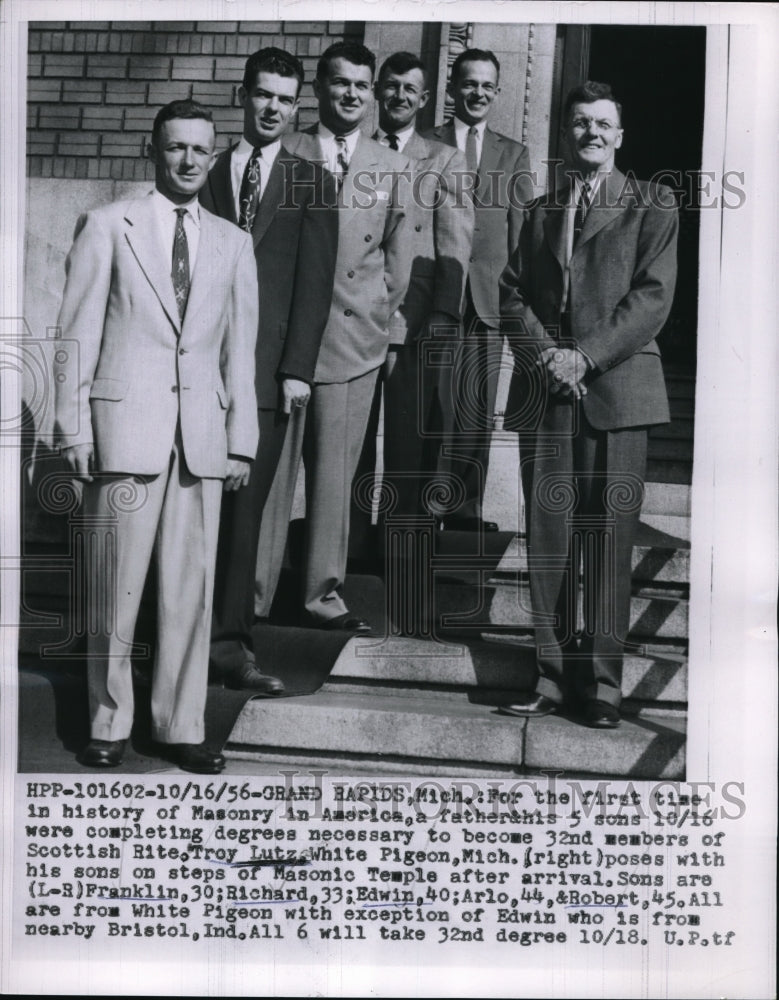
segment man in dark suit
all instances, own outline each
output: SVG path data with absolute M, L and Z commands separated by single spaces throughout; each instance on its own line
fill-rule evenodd
M 399 175 L 408 170 L 408 159 L 361 134 L 360 126 L 370 108 L 375 56 L 359 43 L 345 42 L 333 44 L 320 58 L 314 85 L 319 105 L 319 124 L 287 138 L 288 147 L 302 157 L 325 164 L 336 183 L 339 224 L 335 280 L 330 310 L 316 365 L 303 442 L 306 483 L 306 517 L 307 531 L 304 606 L 314 626 L 356 632 L 370 632 L 370 624 L 349 611 L 343 596 L 349 534 L 351 487 L 364 439 L 378 372 L 387 354 L 389 319 L 402 301 L 408 285 L 411 262 L 408 242 L 402 230 L 405 215 Z M 292 500 L 290 489 L 281 506 L 288 514 Z
M 454 102 L 454 121 L 431 132 L 432 137 L 463 151 L 468 171 L 475 175 L 471 185 L 475 206 L 475 225 L 466 290 L 463 340 L 458 356 L 455 393 L 455 434 L 451 443 L 452 471 L 460 478 L 463 490 L 463 501 L 443 519 L 445 529 L 497 531 L 498 524 L 482 520 L 482 502 L 488 467 L 492 427 L 502 351 L 498 289 L 499 278 L 518 242 L 526 205 L 533 199 L 528 150 L 521 144 L 489 128 L 486 124 L 499 92 L 500 63 L 492 51 L 471 48 L 462 52 L 453 62 L 448 91 Z
M 473 202 L 461 183 L 466 168 L 463 154 L 450 146 L 422 136 L 416 129 L 417 114 L 426 106 L 429 96 L 426 71 L 419 57 L 408 52 L 398 52 L 385 59 L 376 82 L 376 97 L 379 107 L 379 128 L 373 138 L 410 158 L 412 170 L 410 216 L 407 222 L 412 263 L 408 290 L 403 302 L 389 320 L 389 350 L 382 371 L 358 473 L 370 474 L 375 466 L 379 404 L 383 390 L 384 412 L 383 451 L 383 481 L 392 493 L 391 510 L 399 516 L 425 513 L 424 493 L 437 471 L 442 428 L 451 428 L 453 417 L 449 378 L 438 384 L 435 368 L 424 360 L 423 341 L 435 338 L 443 350 L 460 327 L 474 220 Z M 362 503 L 356 512 L 366 521 L 370 515 Z
M 55 360 L 55 420 L 66 464 L 85 484 L 84 505 L 95 547 L 89 564 L 93 572 L 85 606 L 92 609 L 88 642 L 88 676 L 92 740 L 79 758 L 88 767 L 120 765 L 133 722 L 132 641 L 144 584 L 153 552 L 157 570 L 157 644 L 151 691 L 152 727 L 162 755 L 193 773 L 217 773 L 225 767 L 224 757 L 203 745 L 211 600 L 222 489 L 245 488 L 258 440 L 253 357 L 257 332 L 257 283 L 249 236 L 200 207 L 197 198 L 214 157 L 215 133 L 210 111 L 190 100 L 167 104 L 156 116 L 148 152 L 155 165 L 155 190 L 145 198 L 113 203 L 82 215 L 67 263 L 67 278 L 59 320 L 65 341 L 78 341 L 78 350 L 58 350 Z
M 566 139 L 572 168 L 567 184 L 535 208 L 523 230 L 519 247 L 501 281 L 502 322 L 514 348 L 516 365 L 508 411 L 521 431 L 520 446 L 526 504 L 531 600 L 539 621 L 535 632 L 539 678 L 535 694 L 504 710 L 520 716 L 545 716 L 570 699 L 591 727 L 614 728 L 620 724 L 621 672 L 630 613 L 632 547 L 641 508 L 649 426 L 669 421 L 669 411 L 657 340 L 671 308 L 676 274 L 677 210 L 670 190 L 621 174 L 614 165 L 615 153 L 622 143 L 621 108 L 606 84 L 589 82 L 569 93 L 564 107 Z M 576 628 L 581 566 L 583 630 Z
M 256 661 L 251 632 L 254 619 L 254 588 L 258 541 L 265 503 L 275 475 L 287 478 L 290 470 L 278 467 L 288 429 L 303 420 L 321 340 L 329 314 L 338 232 L 332 182 L 321 168 L 287 151 L 282 138 L 299 105 L 304 68 L 296 57 L 278 48 L 265 48 L 249 56 L 238 95 L 244 111 L 243 139 L 218 157 L 201 194 L 202 205 L 251 233 L 256 261 L 260 303 L 256 358 L 256 383 L 260 439 L 248 488 L 226 497 L 221 516 L 211 643 L 212 672 L 231 686 L 271 694 L 283 692 L 282 681 L 262 672 Z M 286 534 L 287 524 L 272 523 L 269 530 Z

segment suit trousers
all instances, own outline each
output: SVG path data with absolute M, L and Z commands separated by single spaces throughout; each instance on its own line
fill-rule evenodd
M 255 575 L 259 538 L 267 499 L 276 474 L 290 422 L 290 416 L 276 409 L 258 409 L 260 435 L 258 449 L 247 485 L 236 491 L 228 491 L 223 496 L 217 556 L 211 641 L 211 660 L 218 667 L 226 669 L 231 665 L 251 657 L 253 653 L 252 629 L 255 610 Z
M 131 658 L 133 636 L 148 567 L 154 553 L 157 573 L 157 643 L 151 693 L 152 734 L 162 743 L 201 743 L 204 737 L 204 715 L 207 685 L 209 635 L 222 479 L 198 479 L 188 471 L 178 430 L 167 473 L 151 476 L 101 475 L 84 488 L 85 515 L 93 530 L 97 550 L 90 579 L 90 605 L 97 617 L 88 639 L 88 681 L 92 738 L 112 741 L 127 738 L 131 732 L 134 709 Z
M 520 437 L 520 455 L 526 504 L 531 603 L 536 621 L 535 637 L 539 675 L 536 691 L 558 702 L 569 696 L 602 700 L 618 707 L 621 699 L 621 673 L 630 619 L 632 549 L 642 504 L 647 450 L 647 427 L 599 431 L 590 426 L 579 403 L 551 402 L 539 433 Z M 581 572 L 581 610 L 579 614 Z
M 454 436 L 445 446 L 444 454 L 449 456 L 449 470 L 457 478 L 460 502 L 447 513 L 460 517 L 482 517 L 482 506 L 488 469 L 498 382 L 502 359 L 503 337 L 498 330 L 485 325 L 476 314 L 468 287 L 462 342 L 457 354 L 454 376 L 455 380 L 454 401 Z

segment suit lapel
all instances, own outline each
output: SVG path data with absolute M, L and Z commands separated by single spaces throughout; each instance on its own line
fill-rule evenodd
M 260 202 L 252 231 L 253 242 L 256 249 L 262 239 L 283 199 L 285 173 L 286 169 L 283 159 L 283 150 L 280 150 L 270 170 L 265 190 L 261 192 Z
M 625 178 L 618 170 L 614 169 L 599 186 L 596 192 L 591 206 L 585 218 L 583 228 L 576 247 L 585 243 L 626 210 L 627 205 L 622 197 Z
M 555 193 L 545 211 L 543 222 L 544 231 L 547 243 L 559 264 L 561 270 L 565 270 L 567 251 L 567 233 L 566 229 L 567 207 L 570 195 L 570 186 L 567 185 Z
M 200 215 L 200 230 L 197 256 L 194 269 L 191 275 L 190 289 L 184 323 L 186 327 L 188 317 L 197 317 L 200 313 L 212 287 L 212 275 L 220 275 L 222 254 L 219 242 L 216 237 L 216 227 L 214 218 L 205 210 L 201 208 Z
M 171 275 L 171 261 L 164 252 L 162 242 L 150 197 L 145 199 L 140 199 L 126 212 L 125 219 L 127 225 L 126 237 L 131 249 L 177 333 L 181 326 Z
M 237 224 L 230 169 L 232 152 L 236 147 L 234 146 L 220 154 L 210 172 L 208 181 L 216 210 L 219 216 Z
M 502 141 L 499 136 L 492 132 L 489 128 L 485 128 L 479 165 L 478 174 L 480 184 L 493 172 L 498 168 L 502 150 Z
M 410 158 L 420 161 L 428 158 L 430 154 L 430 148 L 428 143 L 418 132 L 414 131 L 409 138 L 402 152 Z
M 378 159 L 375 152 L 375 147 L 373 142 L 360 133 L 353 153 L 349 162 L 348 169 L 344 177 L 342 186 L 338 196 L 338 203 L 341 211 L 350 211 L 349 206 L 353 206 L 352 211 L 357 210 L 358 214 L 361 201 L 364 205 L 364 192 L 361 197 L 354 189 L 354 177 L 362 171 L 378 165 Z

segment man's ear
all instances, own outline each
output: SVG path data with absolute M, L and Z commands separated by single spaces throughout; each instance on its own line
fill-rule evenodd
M 429 95 L 429 90 L 425 90 L 420 94 L 419 110 L 421 110 L 428 104 L 430 93 Z
M 237 93 L 241 107 L 244 107 L 248 95 L 246 90 L 244 86 L 240 85 L 238 89 Z
M 157 161 L 156 154 L 156 148 L 153 142 L 149 141 L 146 146 L 146 153 L 147 157 L 150 161 L 156 165 Z

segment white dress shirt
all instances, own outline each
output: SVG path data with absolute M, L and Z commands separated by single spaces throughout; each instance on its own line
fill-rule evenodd
M 456 144 L 458 149 L 464 154 L 466 153 L 466 146 L 468 134 L 472 126 L 465 123 L 456 117 L 453 120 L 454 124 Z M 484 138 L 484 133 L 487 125 L 486 120 L 479 123 L 475 126 L 476 132 L 477 166 L 480 164 Z
M 403 151 L 406 144 L 414 132 L 414 124 L 394 133 L 398 140 L 398 151 Z M 376 134 L 377 140 L 383 145 L 390 147 L 387 137 L 387 133 L 379 127 Z
M 199 243 L 200 227 L 200 211 L 197 197 L 184 204 L 176 205 L 155 188 L 152 197 L 152 203 L 158 225 L 163 247 L 168 260 L 172 261 L 173 248 L 177 219 L 177 209 L 183 208 L 187 210 L 184 216 L 184 228 L 187 240 L 190 280 L 194 270 Z
M 240 219 L 240 191 L 246 167 L 255 147 L 243 137 L 232 151 L 230 165 L 232 190 L 236 215 L 236 219 Z M 265 191 L 270 171 L 281 148 L 281 143 L 278 139 L 260 148 L 259 164 L 260 170 L 260 199 Z

